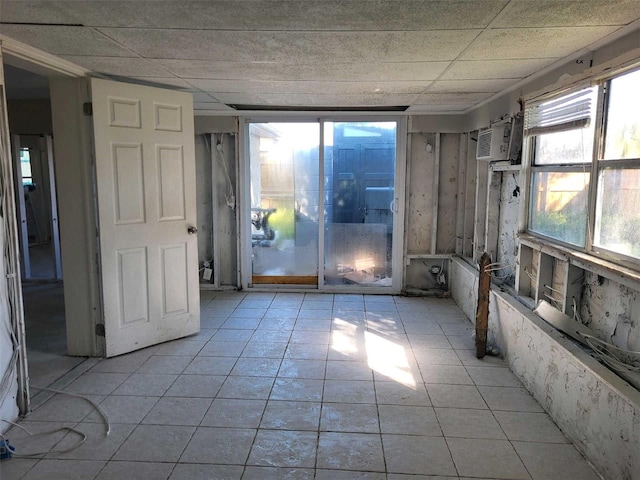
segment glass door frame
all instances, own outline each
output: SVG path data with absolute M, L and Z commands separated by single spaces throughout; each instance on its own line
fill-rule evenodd
M 239 117 L 239 186 L 237 199 L 239 212 L 237 216 L 238 222 L 239 284 L 243 289 L 251 291 L 311 291 L 336 293 L 396 294 L 401 292 L 403 279 L 403 265 L 405 214 L 406 163 L 407 143 L 407 116 L 374 115 L 316 116 L 264 116 Z M 325 215 L 324 160 L 325 122 L 384 122 L 386 121 L 396 122 L 396 138 L 394 184 L 394 209 L 392 255 L 392 286 L 330 285 L 325 284 Z M 250 140 L 249 127 L 251 123 L 319 123 L 319 175 L 318 194 L 319 198 L 318 233 L 318 285 L 308 285 L 266 284 L 252 285 L 251 211 L 251 180 L 249 144 Z

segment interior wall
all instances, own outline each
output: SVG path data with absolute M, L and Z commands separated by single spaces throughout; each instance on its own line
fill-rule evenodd
M 90 100 L 89 83 L 87 78 L 57 77 L 50 82 L 52 106 L 52 121 L 54 128 L 54 156 L 57 184 L 61 254 L 64 273 L 65 312 L 68 354 L 82 356 L 100 356 L 104 345 L 96 333 L 96 325 L 101 321 L 101 313 L 97 263 L 96 212 L 94 189 L 94 176 L 92 164 L 93 148 L 91 141 L 93 131 L 91 117 L 84 115 L 82 104 Z
M 19 100 L 8 100 L 9 127 L 12 134 L 27 135 L 53 134 L 53 127 L 51 117 L 51 103 L 49 99 L 41 99 Z
M 9 370 L 14 368 L 11 362 L 13 351 L 13 346 L 10 333 L 12 319 L 9 306 L 9 288 L 7 274 L 14 273 L 8 271 L 5 255 L 8 239 L 6 238 L 7 222 L 15 222 L 15 218 L 7 218 L 7 204 L 11 199 L 0 196 L 1 207 L 0 214 L 0 273 L 0 335 L 0 379 Z M 0 144 L 0 185 L 4 192 L 8 181 L 9 187 L 13 179 L 6 178 L 3 172 L 10 171 L 11 159 L 8 140 L 8 121 L 6 113 L 5 86 L 2 65 L 2 55 L 0 54 L 0 126 L 0 139 L 4 140 Z M 14 421 L 18 416 L 17 395 L 18 391 L 17 376 L 13 375 L 9 383 L 6 395 L 0 399 L 0 418 Z M 4 432 L 8 429 L 9 425 L 5 423 L 0 423 L 0 432 Z

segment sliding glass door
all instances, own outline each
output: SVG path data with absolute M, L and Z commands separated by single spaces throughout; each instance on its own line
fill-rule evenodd
M 319 121 L 309 122 L 247 122 L 245 130 L 245 203 L 243 215 L 245 251 L 244 286 L 288 285 L 325 290 L 399 290 L 401 246 L 393 242 L 402 228 L 400 199 L 402 194 L 397 188 L 398 156 L 398 121 Z
M 326 122 L 324 126 L 324 162 L 325 194 L 324 285 L 355 285 L 375 287 L 392 287 L 392 264 L 393 224 L 396 211 L 395 196 L 396 122 Z
M 318 285 L 318 267 L 319 157 L 320 127 L 318 123 L 250 123 L 249 129 L 250 211 L 252 284 L 275 284 Z

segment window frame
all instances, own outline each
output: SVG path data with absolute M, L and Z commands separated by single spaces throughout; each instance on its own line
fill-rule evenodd
M 592 156 L 590 163 L 569 164 L 535 165 L 535 156 L 536 144 L 539 134 L 524 135 L 524 146 L 523 151 L 526 155 L 524 165 L 529 192 L 526 197 L 526 205 L 524 209 L 523 230 L 526 234 L 569 249 L 578 252 L 584 253 L 640 272 L 640 259 L 611 250 L 595 244 L 598 218 L 598 207 L 602 196 L 601 175 L 605 170 L 640 169 L 640 158 L 604 160 L 604 155 L 609 101 L 612 80 L 620 76 L 634 72 L 640 72 L 640 63 L 634 64 L 593 80 L 591 85 L 597 88 L 597 101 L 593 119 L 595 123 Z M 534 189 L 534 174 L 541 171 L 562 172 L 590 172 L 587 205 L 585 246 L 581 247 L 549 236 L 531 229 L 531 219 Z M 533 105 L 568 95 L 587 86 L 583 83 L 570 88 L 557 91 L 532 102 Z

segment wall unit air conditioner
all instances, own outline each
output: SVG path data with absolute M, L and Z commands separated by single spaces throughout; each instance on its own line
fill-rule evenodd
M 509 142 L 511 131 L 511 126 L 509 122 L 501 125 L 482 130 L 478 133 L 477 152 L 476 156 L 477 160 L 499 161 L 508 159 L 509 149 Z

